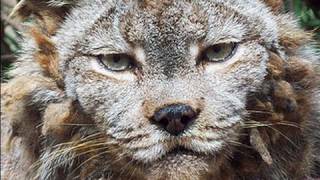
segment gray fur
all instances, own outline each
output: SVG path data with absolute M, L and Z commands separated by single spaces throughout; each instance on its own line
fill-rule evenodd
M 232 154 L 233 148 L 230 142 L 238 140 L 242 131 L 240 127 L 245 122 L 247 94 L 259 91 L 267 73 L 266 68 L 269 57 L 268 50 L 273 48 L 286 59 L 289 55 L 279 43 L 278 22 L 281 17 L 274 15 L 266 5 L 257 0 L 210 0 L 174 1 L 157 12 L 147 11 L 139 6 L 140 1 L 130 0 L 126 1 L 104 0 L 79 0 L 69 13 L 55 35 L 51 37 L 58 50 L 59 56 L 59 70 L 63 75 L 65 88 L 64 95 L 47 90 L 34 93 L 33 101 L 37 104 L 56 102 L 66 97 L 76 100 L 82 112 L 92 118 L 97 131 L 102 132 L 121 149 L 121 153 L 111 154 L 119 157 L 103 157 L 97 170 L 92 173 L 92 178 L 110 177 L 116 179 L 121 170 L 127 171 L 124 175 L 149 179 L 157 178 L 180 179 L 200 179 L 204 177 L 219 178 L 219 168 Z M 188 103 L 197 108 L 203 108 L 195 123 L 187 131 L 175 138 L 150 122 L 143 112 L 145 103 L 152 104 L 151 113 L 157 108 L 172 103 Z M 98 65 L 96 55 L 119 53 L 133 54 L 141 67 L 142 74 L 141 78 L 132 72 L 111 72 Z M 239 42 L 239 47 L 232 58 L 224 62 L 206 64 L 200 67 L 196 65 L 198 54 L 201 50 L 200 45 L 206 47 L 220 42 Z M 36 48 L 34 43 L 30 41 L 24 44 L 24 49 L 17 67 L 13 72 L 14 76 L 38 75 L 42 73 L 39 66 L 33 61 L 32 53 Z M 56 164 L 64 159 L 75 159 L 76 155 L 71 153 L 59 156 L 51 161 L 45 161 L 53 150 L 49 147 L 42 157 L 38 172 L 38 179 L 56 179 Z M 269 150 L 276 162 L 261 172 L 261 179 L 288 179 L 292 178 L 286 169 L 282 169 L 283 164 L 288 163 L 281 155 L 289 153 L 276 154 L 281 150 Z M 123 157 L 129 157 L 140 173 L 135 174 L 128 169 L 113 169 L 113 160 L 119 158 L 121 163 Z M 165 154 L 178 145 L 183 146 L 206 156 L 194 156 L 190 155 L 171 157 Z M 304 47 L 296 54 L 307 58 L 311 64 L 319 61 L 319 57 L 310 48 Z M 65 6 L 65 1 L 49 1 L 52 6 Z M 319 148 L 319 134 L 314 139 L 315 143 L 314 152 Z M 61 167 L 72 168 L 74 161 L 70 161 L 70 165 L 62 163 Z M 318 114 L 313 123 L 319 126 Z M 319 99 L 319 92 L 315 92 L 315 101 Z M 235 63 L 240 63 L 236 68 L 229 68 Z M 247 177 L 234 176 L 239 179 Z M 318 106 L 314 111 L 319 112 Z M 192 55 L 192 48 L 196 55 Z

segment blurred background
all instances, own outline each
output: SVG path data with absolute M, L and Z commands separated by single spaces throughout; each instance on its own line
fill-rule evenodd
M 22 26 L 8 17 L 12 9 L 19 0 L 1 0 L 1 82 L 8 80 L 9 78 L 6 72 L 12 67 L 12 63 L 16 60 L 16 56 L 18 53 L 20 48 L 19 43 L 22 37 L 19 33 L 22 29 Z M 316 40 L 320 43 L 320 0 L 285 0 L 285 11 L 289 11 L 293 13 L 297 16 L 302 27 L 307 30 L 311 30 L 315 32 L 316 36 Z

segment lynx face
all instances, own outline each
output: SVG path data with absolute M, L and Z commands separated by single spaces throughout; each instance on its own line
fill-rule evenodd
M 242 6 L 240 1 L 179 1 L 165 3 L 145 2 L 93 2 L 80 3 L 80 8 L 74 10 L 55 37 L 55 43 L 59 49 L 61 68 L 65 78 L 66 91 L 79 102 L 85 113 L 92 117 L 100 130 L 110 137 L 126 153 L 116 156 L 126 156 L 138 164 L 145 164 L 150 174 L 158 175 L 164 172 L 183 175 L 200 170 L 198 174 L 209 170 L 211 165 L 219 166 L 219 159 L 228 153 L 229 144 L 238 138 L 239 131 L 246 114 L 245 106 L 248 93 L 258 90 L 266 74 L 266 63 L 269 56 L 265 47 L 277 46 L 277 35 L 272 17 L 263 5 L 255 1 L 246 1 L 246 6 Z
M 15 77 L 1 87 L 1 136 L 5 139 L 1 145 L 1 176 L 8 179 L 197 179 L 306 179 L 319 177 L 319 127 L 319 56 L 312 45 L 312 34 L 300 29 L 292 18 L 280 12 L 281 1 L 277 0 L 172 0 L 77 0 L 21 0 L 11 14 L 24 18 L 30 18 L 32 25 L 23 45 L 23 51 L 15 68 L 10 73 Z

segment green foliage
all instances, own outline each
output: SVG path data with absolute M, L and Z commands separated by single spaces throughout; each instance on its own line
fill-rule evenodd
M 286 3 L 287 7 L 285 8 L 290 11 L 290 10 L 294 12 L 297 17 L 299 18 L 301 26 L 308 30 L 311 30 L 315 32 L 317 41 L 320 42 L 320 15 L 319 2 L 316 2 L 316 0 L 287 0 Z

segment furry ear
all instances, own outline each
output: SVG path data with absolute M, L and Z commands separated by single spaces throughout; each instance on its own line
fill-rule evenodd
M 37 21 L 38 25 L 50 35 L 54 34 L 57 29 L 58 28 L 60 23 L 63 19 L 68 11 L 75 5 L 76 1 L 77 0 L 21 0 L 16 6 L 13 10 L 10 16 L 13 18 L 18 18 L 21 20 L 25 20 L 29 18 L 30 18 Z
M 284 4 L 283 0 L 263 0 L 263 2 L 269 6 L 274 12 L 279 12 L 282 8 Z
M 65 18 L 67 13 L 76 5 L 77 0 L 21 0 L 12 11 L 11 16 L 13 18 L 17 18 L 21 20 L 27 20 L 31 22 L 31 26 L 26 30 L 27 34 L 33 37 L 37 46 L 37 51 L 34 52 L 34 58 L 43 70 L 45 76 L 53 78 L 61 88 L 63 86 L 62 79 L 61 75 L 58 70 L 58 54 L 56 50 L 55 44 L 51 41 L 51 36 L 55 34 L 60 27 Z

